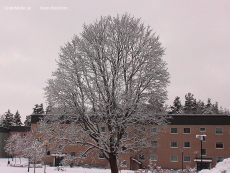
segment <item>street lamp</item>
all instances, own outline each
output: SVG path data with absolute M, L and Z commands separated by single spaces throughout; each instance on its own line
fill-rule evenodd
M 180 150 L 182 154 L 182 172 L 183 170 L 183 154 L 185 150 L 186 149 L 180 149 Z
M 44 173 L 46 173 L 46 162 L 45 164 L 46 160 L 47 151 L 47 147 L 49 143 L 48 139 L 47 141 L 46 139 L 43 144 L 45 147 L 45 154 L 44 167 Z
M 200 152 L 198 151 L 193 152 L 196 154 L 196 160 L 197 158 L 197 154 Z M 196 171 L 197 169 L 197 163 L 196 165 Z
M 200 134 L 196 135 L 196 137 L 197 139 L 198 137 L 201 143 L 201 151 L 200 149 L 201 161 L 200 167 L 201 169 L 199 170 L 202 170 L 202 142 L 205 141 L 206 135 L 204 134 Z

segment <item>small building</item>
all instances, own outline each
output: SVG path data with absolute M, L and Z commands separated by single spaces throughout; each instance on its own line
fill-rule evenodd
M 16 133 L 21 133 L 19 134 L 23 135 L 27 132 L 30 131 L 30 127 L 24 126 L 9 126 L 8 128 L 4 127 L 0 127 L 0 158 L 5 158 L 10 157 L 7 154 L 4 149 L 6 143 L 5 142 L 11 134 Z

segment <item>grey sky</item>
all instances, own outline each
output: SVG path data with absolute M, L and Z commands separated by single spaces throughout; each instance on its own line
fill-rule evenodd
M 46 80 L 51 77 L 51 73 L 56 69 L 56 61 L 60 48 L 76 34 L 78 35 L 82 30 L 82 25 L 91 23 L 102 16 L 122 14 L 128 13 L 135 17 L 140 18 L 146 25 L 150 25 L 154 32 L 160 36 L 160 40 L 166 49 L 164 59 L 168 64 L 168 70 L 171 76 L 171 82 L 168 88 L 168 99 L 167 104 L 171 105 L 175 97 L 179 95 L 184 105 L 184 95 L 190 92 L 194 94 L 195 98 L 206 102 L 208 98 L 211 98 L 213 103 L 218 101 L 220 106 L 230 108 L 230 82 L 230 65 L 230 0 L 154 0 L 87 0 L 83 1 L 77 0 L 51 0 L 47 1 L 37 0 L 1 0 L 0 5 L 0 47 L 0 115 L 10 109 L 14 114 L 18 109 L 24 121 L 26 115 L 30 115 L 35 104 L 45 103 L 44 93 L 42 88 L 46 87 Z M 65 10 L 41 10 L 47 7 L 53 7 L 65 7 L 69 8 Z M 28 10 L 15 10 L 9 9 L 9 7 L 22 7 L 28 7 Z

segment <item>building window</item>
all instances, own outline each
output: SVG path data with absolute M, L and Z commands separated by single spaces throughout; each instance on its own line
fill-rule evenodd
M 202 149 L 202 156 L 206 156 L 206 149 Z
M 151 141 L 151 147 L 157 147 L 158 145 L 157 141 Z
M 150 130 L 151 133 L 157 133 L 157 128 L 155 127 L 151 127 Z
M 153 161 L 157 161 L 157 154 L 151 154 L 150 156 L 150 160 Z
M 41 142 L 42 140 L 40 137 L 35 139 L 38 141 Z
M 141 127 L 140 130 L 141 135 L 142 134 L 145 133 L 145 127 Z
M 178 142 L 174 141 L 171 141 L 171 148 L 178 148 Z
M 42 127 L 41 126 L 37 126 L 36 130 L 39 132 L 41 132 L 42 131 Z
M 219 135 L 222 134 L 223 134 L 223 129 L 221 128 L 216 128 L 215 131 L 215 133 Z
M 173 162 L 177 162 L 178 160 L 178 156 L 176 155 L 171 155 L 170 157 L 170 161 Z
M 224 142 L 216 142 L 216 149 L 223 149 L 224 148 L 223 143 Z
M 127 138 L 127 133 L 125 131 L 122 136 L 122 138 Z
M 75 152 L 70 152 L 70 156 L 75 157 Z
M 177 134 L 178 132 L 177 133 L 177 128 L 171 128 L 171 134 Z
M 47 150 L 46 155 L 50 155 L 50 151 L 48 151 Z
M 101 151 L 98 156 L 99 159 L 104 159 L 105 157 L 103 153 Z
M 190 162 L 191 160 L 190 161 L 190 156 L 188 155 L 184 155 L 183 160 L 185 162 Z
M 206 128 L 202 128 L 204 127 L 200 128 L 200 132 L 205 132 L 206 130 Z
M 121 161 L 121 167 L 127 167 L 127 162 L 128 161 L 125 160 Z
M 191 146 L 190 147 L 190 142 L 184 142 L 184 148 L 190 148 Z
M 105 129 L 107 128 L 103 127 L 100 127 L 100 132 L 104 133 L 106 130 Z
M 121 148 L 123 152 L 127 150 L 128 149 L 124 146 Z
M 145 155 L 143 154 L 139 154 L 139 160 L 145 160 Z
M 225 158 L 221 156 L 217 156 L 216 159 L 217 164 L 218 162 L 222 162 L 224 159 Z
M 184 134 L 190 134 L 190 128 L 184 128 Z

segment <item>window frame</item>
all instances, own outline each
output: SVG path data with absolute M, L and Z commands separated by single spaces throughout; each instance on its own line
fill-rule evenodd
M 36 130 L 38 132 L 42 132 L 42 127 L 39 125 L 37 125 Z
M 218 142 L 220 141 L 216 142 L 215 143 L 215 148 L 218 149 L 224 149 L 224 142 Z M 217 145 L 221 145 L 222 143 L 222 148 L 217 147 Z M 220 144 L 217 144 L 218 143 Z
M 98 159 L 105 159 L 105 157 L 103 153 L 101 152 L 99 152 L 98 157 Z
M 183 142 L 183 148 L 191 148 L 191 142 L 190 141 L 187 141 Z M 185 143 L 189 143 L 189 147 L 185 146 Z
M 184 127 L 183 130 L 183 134 L 191 134 L 191 128 L 189 127 Z M 186 132 L 186 129 L 189 129 L 189 132 Z
M 222 156 L 216 156 L 216 163 L 222 162 L 224 159 L 224 157 Z M 223 158 L 221 159 L 219 161 L 219 158 Z
M 170 162 L 178 162 L 178 155 L 170 155 Z M 175 160 L 171 159 L 174 157 L 173 156 L 177 159 Z
M 178 128 L 174 127 L 171 127 L 170 132 L 170 134 L 178 134 Z M 173 129 L 177 131 L 175 132 L 173 132 Z
M 223 135 L 223 128 L 221 127 L 216 127 L 215 130 L 215 134 L 218 135 Z M 217 132 L 219 131 L 216 129 L 221 129 L 221 132 Z
M 75 157 L 76 156 L 76 152 L 72 151 L 71 150 L 70 155 L 71 157 Z
M 178 148 L 178 141 L 170 141 L 170 148 Z M 175 146 L 171 145 L 174 144 L 173 143 L 177 145 Z
M 206 156 L 207 154 L 207 153 L 206 149 L 202 148 L 202 151 L 200 155 L 202 154 L 202 156 Z
M 201 132 L 206 132 L 206 128 L 204 127 L 200 127 L 200 133 Z M 205 130 L 201 130 L 203 128 Z
M 191 156 L 189 155 L 184 155 L 183 158 L 183 162 L 191 162 Z M 188 160 L 184 159 L 187 157 L 190 159 Z
M 106 127 L 105 126 L 101 126 L 100 128 L 100 132 L 103 133 L 107 132 L 106 131 Z
M 151 135 L 152 134 L 156 134 L 158 130 L 157 127 L 151 127 L 150 130 Z M 156 130 L 153 130 L 154 129 Z
M 141 126 L 139 130 L 140 135 L 141 134 L 144 134 L 146 132 L 146 128 L 142 126 Z
M 158 141 L 150 141 L 151 148 L 152 147 L 157 147 L 158 145 Z
M 151 154 L 150 156 L 150 160 L 153 161 L 157 161 L 158 158 L 156 157 L 158 157 L 157 154 Z M 154 159 L 153 160 L 151 156 L 153 156 Z

